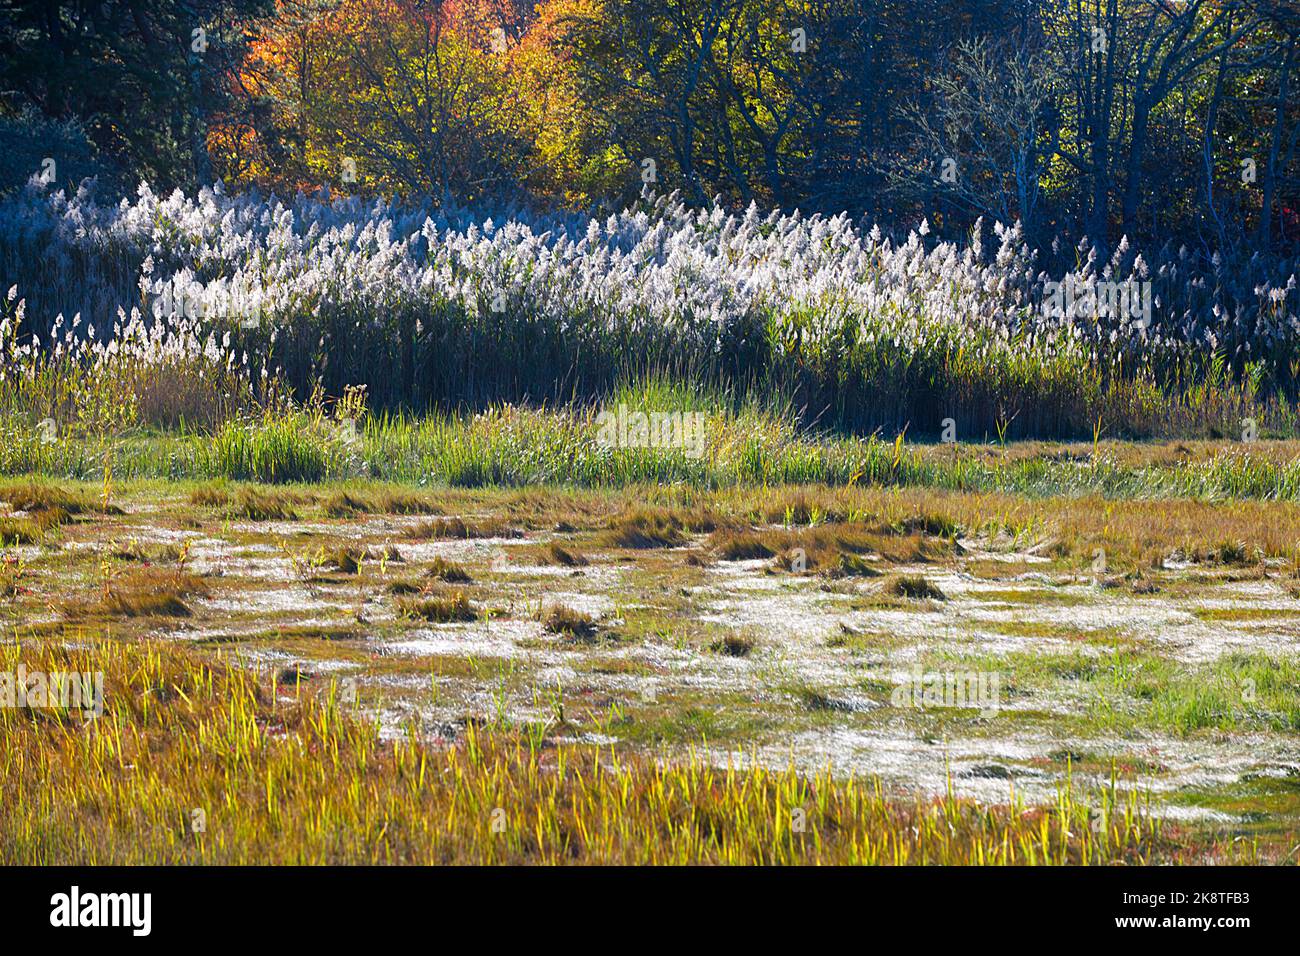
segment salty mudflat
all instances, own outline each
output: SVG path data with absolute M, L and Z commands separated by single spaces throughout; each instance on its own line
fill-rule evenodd
M 1233 536 L 1261 519 L 1279 536 L 1300 520 L 1289 503 L 1221 505 L 1154 501 L 1127 512 L 1099 499 L 1041 500 L 883 489 L 782 488 L 714 493 L 666 489 L 631 491 L 425 491 L 363 484 L 281 487 L 144 484 L 119 489 L 106 509 L 91 486 L 15 485 L 2 508 L 10 531 L 40 527 L 41 534 L 12 534 L 5 551 L 3 618 L 9 641 L 24 647 L 96 640 L 189 647 L 223 666 L 245 670 L 287 705 L 310 695 L 332 695 L 387 739 L 455 749 L 481 727 L 522 729 L 547 746 L 588 746 L 663 762 L 699 758 L 720 768 L 764 768 L 863 781 L 909 799 L 966 798 L 982 806 L 1050 806 L 1064 790 L 1087 792 L 1110 787 L 1136 795 L 1150 816 L 1214 844 L 1245 840 L 1273 860 L 1291 851 L 1300 811 L 1300 580 L 1293 560 Z

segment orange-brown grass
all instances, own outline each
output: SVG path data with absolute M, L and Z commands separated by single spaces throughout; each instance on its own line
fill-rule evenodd
M 952 550 L 944 541 L 949 530 L 961 529 L 962 537 L 976 540 L 1000 534 L 1012 536 L 1020 547 L 1083 566 L 1092 562 L 1097 548 L 1105 549 L 1109 565 L 1148 566 L 1175 551 L 1210 562 L 1217 561 L 1219 550 L 1226 542 L 1244 546 L 1251 558 L 1285 558 L 1300 565 L 1300 505 L 1290 502 L 1242 500 L 1212 502 L 1187 499 L 1105 499 L 1098 496 L 1037 498 L 1007 493 L 964 492 L 917 488 L 844 487 L 812 486 L 798 488 L 732 489 L 718 492 L 704 499 L 715 512 L 745 515 L 756 521 L 782 521 L 786 504 L 818 508 L 823 515 L 847 514 L 851 519 L 838 526 L 856 526 L 879 532 L 934 529 L 945 533 L 926 536 L 937 556 Z M 905 553 L 912 545 L 900 543 Z
M 437 556 L 425 572 L 425 576 L 449 583 L 470 583 L 472 578 L 466 569 L 460 564 Z
M 203 507 L 216 508 L 223 508 L 230 504 L 232 497 L 230 492 L 224 487 L 217 485 L 202 485 L 191 492 L 189 499 L 191 504 Z
M 866 554 L 875 554 L 892 563 L 915 563 L 931 561 L 953 553 L 951 542 L 945 539 L 931 538 L 919 532 L 901 534 L 882 532 L 871 525 L 826 524 L 808 528 L 791 529 L 783 528 L 741 532 L 725 531 L 715 533 L 710 539 L 712 551 L 724 560 L 752 559 L 776 556 L 778 565 L 786 570 L 794 570 L 800 558 L 805 571 L 819 570 L 834 574 L 844 572 L 844 557 L 858 558 Z
M 1094 459 L 1094 450 L 1103 457 L 1126 468 L 1169 467 L 1181 464 L 1205 462 L 1223 454 L 1226 442 L 1219 440 L 1179 440 L 1140 442 L 1104 439 L 1095 448 L 1092 442 L 1015 441 L 1005 445 L 965 443 L 956 446 L 941 444 L 919 444 L 908 446 L 924 461 L 952 461 L 954 457 L 964 461 L 977 461 L 990 465 L 1008 465 L 1037 460 L 1086 463 Z M 1300 440 L 1260 440 L 1251 443 L 1250 453 L 1253 457 L 1279 464 L 1289 463 L 1300 456 Z
M 687 536 L 682 519 L 677 515 L 670 512 L 641 510 L 622 517 L 611 524 L 602 539 L 608 546 L 633 549 L 676 547 L 686 544 Z
M 914 600 L 935 600 L 942 601 L 947 600 L 946 596 L 940 588 L 920 575 L 898 575 L 887 580 L 883 587 L 883 593 L 889 596 Z
M 143 563 L 167 563 L 179 561 L 182 556 L 182 549 L 174 545 L 169 544 L 150 547 L 140 545 L 138 542 L 133 541 L 125 544 L 119 543 L 110 548 L 110 555 L 119 560 Z
M 220 509 L 230 518 L 240 518 L 255 522 L 274 521 L 298 521 L 295 505 L 310 504 L 314 497 L 308 494 L 296 494 L 285 491 L 268 491 L 258 487 L 239 487 L 234 491 L 220 484 L 201 485 L 190 493 L 190 503 L 198 506 Z
M 837 577 L 874 577 L 883 573 L 877 568 L 857 554 L 849 553 L 842 553 L 839 557 L 838 564 L 828 570 L 828 574 Z
M 542 559 L 547 563 L 563 566 L 572 567 L 585 566 L 589 564 L 588 559 L 579 552 L 563 547 L 557 542 L 550 542 L 542 552 Z
M 8 503 L 14 512 L 23 512 L 22 516 L 0 516 L 0 544 L 33 544 L 41 542 L 50 530 L 71 522 L 74 516 L 91 512 L 121 514 L 120 509 L 111 508 L 106 512 L 101 503 L 92 503 L 72 493 L 52 486 L 31 483 L 0 486 L 0 500 Z
M 685 544 L 690 534 L 707 534 L 730 528 L 739 528 L 740 524 L 733 518 L 728 518 L 710 508 L 697 506 L 682 508 L 639 508 L 624 512 L 611 519 L 601 540 L 608 546 L 634 549 L 676 547 Z
M 469 523 L 458 517 L 451 517 L 419 522 L 405 532 L 406 537 L 413 539 L 462 539 L 500 537 L 520 537 L 520 532 L 502 521 L 491 519 Z
M 239 493 L 227 514 L 233 518 L 242 518 L 255 522 L 278 521 L 297 521 L 298 516 L 294 508 L 295 500 L 288 494 L 276 492 L 268 492 L 250 488 L 244 488 Z
M 566 606 L 556 604 L 545 614 L 544 623 L 546 630 L 578 640 L 589 640 L 597 634 L 597 626 L 595 620 L 589 615 Z
M 430 499 L 414 494 L 399 491 L 385 490 L 370 491 L 353 490 L 337 492 L 325 499 L 321 507 L 328 516 L 342 518 L 360 514 L 437 515 L 442 513 L 441 507 Z
M 750 532 L 725 532 L 714 536 L 712 543 L 713 550 L 720 559 L 729 561 L 738 560 L 751 560 L 771 558 L 777 553 L 764 540 L 761 535 Z
M 397 604 L 398 613 L 404 617 L 420 619 L 437 623 L 469 622 L 478 619 L 482 613 L 468 598 L 463 591 L 458 590 L 446 595 L 427 597 L 399 597 Z
M 185 598 L 195 595 L 207 595 L 211 589 L 200 576 L 178 570 L 155 567 L 142 567 L 111 579 L 93 599 L 76 599 L 66 602 L 63 607 L 65 615 L 70 619 L 108 617 L 189 617 L 193 613 Z
M 57 486 L 33 482 L 0 485 L 0 501 L 7 502 L 12 510 L 36 514 L 42 512 L 54 512 L 69 516 L 91 513 L 106 513 L 104 506 L 102 502 Z M 120 510 L 110 506 L 107 513 L 120 514 Z

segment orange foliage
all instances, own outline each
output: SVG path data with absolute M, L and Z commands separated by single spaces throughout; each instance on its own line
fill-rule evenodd
M 509 185 L 580 202 L 587 197 L 566 190 L 576 180 L 582 152 L 577 143 L 586 124 L 558 39 L 562 18 L 596 0 L 551 0 L 526 13 L 508 0 L 447 0 L 440 4 L 407 0 L 345 0 L 324 11 L 309 0 L 280 0 L 277 15 L 253 44 L 235 83 L 249 117 L 217 117 L 209 137 L 210 150 L 228 179 L 279 188 L 368 188 L 391 192 L 422 192 L 472 199 Z

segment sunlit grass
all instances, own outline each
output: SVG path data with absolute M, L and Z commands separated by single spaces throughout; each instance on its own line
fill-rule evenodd
M 683 484 L 703 488 L 785 485 L 875 486 L 1073 496 L 1096 494 L 1107 498 L 1300 499 L 1300 449 L 1293 443 L 1200 443 L 1196 455 L 1178 445 L 1045 446 L 1036 444 L 934 446 L 896 438 L 848 436 L 804 430 L 790 420 L 749 411 L 712 413 L 705 430 L 705 455 L 696 459 L 675 448 L 606 448 L 597 440 L 599 428 L 591 414 L 572 410 L 500 407 L 471 416 L 377 416 L 364 419 L 351 440 L 335 427 L 296 412 L 249 423 L 228 422 L 217 434 L 123 432 L 104 441 L 64 436 L 43 447 L 39 460 L 28 459 L 14 446 L 0 446 L 0 474 L 24 476 L 37 474 L 95 480 L 109 468 L 115 479 L 246 480 L 279 484 L 368 478 L 413 487 L 523 487 L 560 484 L 591 488 L 618 488 L 641 484 Z M 432 514 L 435 507 L 415 492 L 392 491 L 379 498 L 337 497 L 327 512 L 334 518 L 361 513 Z M 804 522 L 825 516 L 808 516 L 805 502 L 793 502 L 791 515 Z M 766 520 L 784 522 L 791 516 L 773 513 Z
M 742 770 L 694 752 L 672 761 L 579 745 L 540 746 L 546 730 L 470 726 L 459 746 L 438 750 L 413 738 L 382 740 L 360 704 L 345 704 L 336 686 L 297 680 L 275 689 L 267 676 L 227 666 L 174 644 L 147 642 L 125 644 L 80 633 L 75 646 L 11 644 L 0 649 L 0 668 L 105 673 L 106 711 L 97 721 L 55 710 L 0 709 L 0 860 L 7 864 L 186 862 L 379 863 L 924 863 L 997 864 L 1151 862 L 1199 855 L 1151 817 L 1139 795 L 1113 786 L 1088 795 L 1065 786 L 1050 805 L 985 807 L 960 798 L 921 800 L 893 797 L 876 781 L 759 768 Z

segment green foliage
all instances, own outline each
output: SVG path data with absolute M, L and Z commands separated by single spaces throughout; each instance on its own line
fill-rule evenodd
M 203 476 L 264 482 L 315 482 L 347 468 L 337 444 L 323 434 L 320 421 L 299 413 L 282 417 L 270 417 L 251 423 L 229 421 L 213 436 L 199 446 L 195 464 Z

